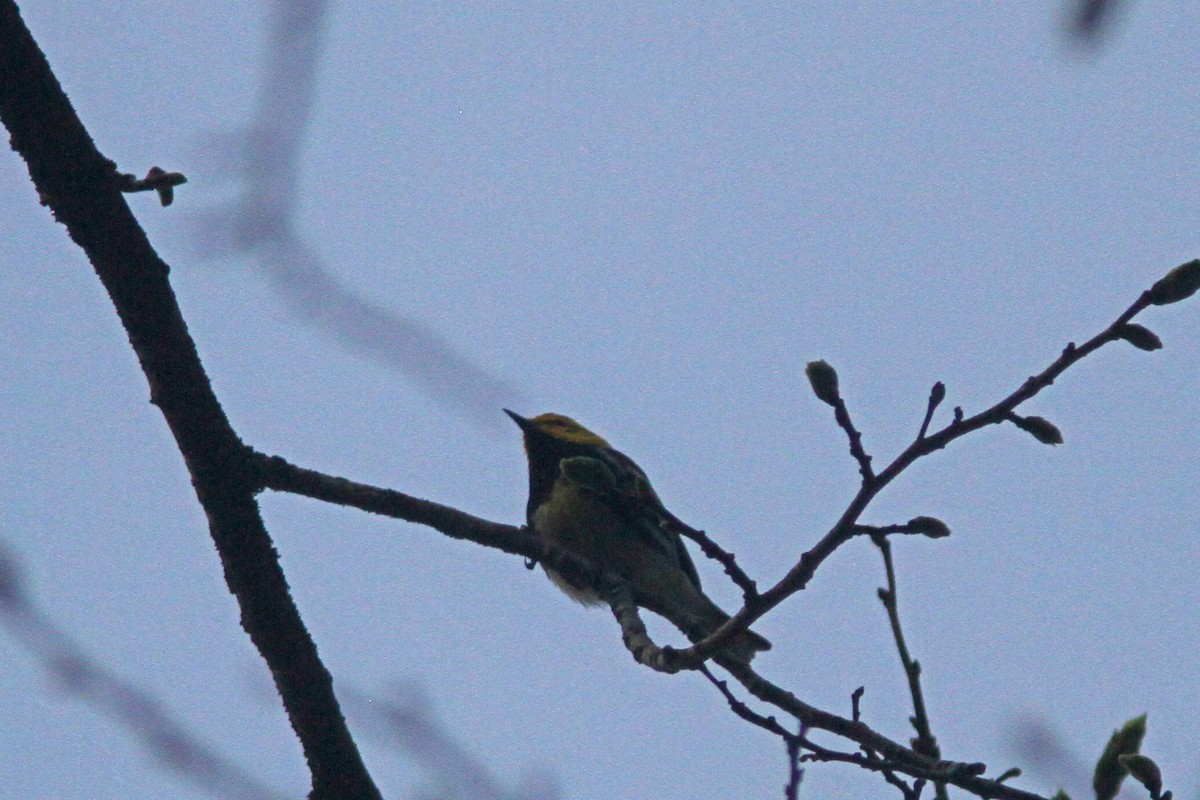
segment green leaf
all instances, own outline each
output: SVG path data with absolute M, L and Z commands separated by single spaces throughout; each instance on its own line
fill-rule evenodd
M 823 360 L 817 360 L 808 363 L 805 371 L 815 395 L 823 402 L 836 407 L 840 400 L 838 377 L 835 369 Z
M 1146 715 L 1144 714 L 1129 721 L 1120 729 L 1113 733 L 1097 763 L 1093 778 L 1093 788 L 1095 792 L 1096 800 L 1114 800 L 1128 771 L 1120 763 L 1120 756 L 1137 753 L 1146 732 Z
M 1162 778 L 1161 771 L 1157 764 L 1149 757 L 1138 753 L 1118 755 L 1118 762 L 1127 772 L 1150 792 L 1151 796 L 1156 798 L 1160 796 L 1162 789 Z

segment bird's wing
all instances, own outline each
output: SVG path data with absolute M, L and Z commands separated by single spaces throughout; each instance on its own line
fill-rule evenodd
M 694 563 L 678 531 L 686 526 L 664 507 L 644 472 L 632 459 L 618 451 L 610 449 L 603 453 L 603 457 L 611 462 L 611 468 L 616 479 L 615 490 L 608 504 L 634 529 L 643 534 L 659 549 L 674 558 L 696 588 L 700 589 L 700 578 Z

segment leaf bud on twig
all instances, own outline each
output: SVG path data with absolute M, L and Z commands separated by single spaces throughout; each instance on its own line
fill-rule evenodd
M 1044 418 L 1036 416 L 1021 417 L 1015 414 L 1009 414 L 1008 419 L 1015 425 L 1033 436 L 1039 441 L 1045 444 L 1054 445 L 1062 444 L 1064 440 L 1060 431 L 1056 426 Z
M 1145 351 L 1152 351 L 1162 348 L 1162 343 L 1158 336 L 1147 328 L 1137 323 L 1129 323 L 1122 326 L 1117 332 L 1118 337 Z
M 1194 259 L 1173 269 L 1151 287 L 1150 292 L 1150 301 L 1156 305 L 1164 305 L 1184 300 L 1200 289 L 1200 259 Z
M 817 360 L 808 363 L 805 371 L 814 392 L 818 399 L 832 406 L 836 407 L 840 399 L 837 373 L 833 367 L 823 360 Z
M 918 533 L 930 538 L 941 538 L 949 536 L 951 532 L 950 528 L 941 520 L 931 516 L 918 516 L 908 521 L 907 525 L 914 533 Z

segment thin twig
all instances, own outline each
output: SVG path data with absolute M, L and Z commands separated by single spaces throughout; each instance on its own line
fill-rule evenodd
M 903 632 L 898 610 L 897 585 L 890 543 L 884 535 L 875 535 L 872 540 L 881 553 L 885 568 L 887 587 L 879 590 L 878 595 L 885 608 L 902 665 L 906 675 L 914 711 L 911 721 L 917 734 L 913 744 L 913 749 L 934 759 L 941 759 L 940 749 L 930 726 L 920 678 L 921 670 L 919 662 L 911 657 Z M 947 800 L 945 784 L 937 783 L 935 788 L 937 800 Z
M 916 778 L 955 785 L 983 798 L 1000 798 L 1004 800 L 1044 800 L 1041 796 L 982 777 L 987 768 L 985 764 L 973 762 L 938 761 L 889 739 L 860 721 L 856 722 L 816 708 L 802 701 L 793 694 L 768 681 L 747 665 L 718 657 L 716 661 L 738 680 L 753 696 L 790 714 L 808 729 L 824 730 L 855 742 L 878 753 L 880 758 L 873 760 L 857 754 L 836 759 L 857 764 L 873 771 L 888 769 Z
M 800 733 L 793 734 L 780 725 L 774 716 L 767 716 L 754 711 L 743 701 L 734 695 L 727 682 L 716 678 L 706 665 L 699 670 L 721 693 L 734 713 L 741 718 L 781 738 L 787 749 L 789 764 L 789 780 L 785 796 L 792 799 L 797 795 L 804 771 L 798 766 L 801 761 L 821 761 L 850 763 L 872 771 L 877 771 L 884 775 L 886 780 L 902 790 L 909 799 L 911 788 L 896 776 L 883 760 L 870 754 L 862 755 L 832 750 L 813 743 L 806 735 L 807 727 L 802 722 Z M 802 755 L 803 750 L 809 751 Z
M 736 697 L 730 689 L 727 681 L 716 678 L 707 665 L 703 665 L 699 670 L 721 693 L 733 712 L 741 718 L 781 738 L 790 745 L 794 741 L 798 742 L 800 738 L 780 725 L 774 716 L 766 716 L 754 711 L 743 701 Z
M 946 391 L 944 383 L 938 381 L 932 387 L 927 403 L 927 407 L 925 415 L 916 440 L 921 440 L 925 438 L 927 432 L 933 416 L 936 410 L 944 399 Z
M 805 771 L 800 767 L 801 745 L 800 737 L 792 738 L 785 742 L 789 767 L 789 778 L 785 788 L 785 800 L 798 800 L 800 787 Z
M 854 426 L 844 401 L 839 394 L 834 400 L 835 420 L 847 435 L 851 454 L 858 463 L 863 485 L 867 485 L 876 479 L 871 465 L 872 458 L 865 450 L 862 444 L 862 435 Z
M 880 771 L 886 781 L 899 789 L 907 800 L 917 800 L 920 793 L 919 789 L 914 791 L 914 787 L 909 785 L 902 780 L 891 769 L 881 769 Z M 852 718 L 853 722 L 861 722 L 861 700 L 865 693 L 865 686 L 860 686 L 851 693 Z M 877 752 L 866 746 L 861 746 L 861 750 L 868 759 L 880 760 Z M 920 785 L 923 781 L 917 780 L 916 785 Z
M 695 542 L 707 557 L 720 563 L 731 580 L 742 589 L 744 602 L 753 602 L 759 594 L 756 582 L 737 564 L 735 556 L 730 552 L 725 550 L 709 537 L 704 531 L 692 528 L 672 516 L 672 522 L 677 524 L 675 528 L 681 535 Z
M 620 579 L 598 571 L 584 560 L 550 546 L 527 530 L 474 517 L 461 511 L 397 492 L 357 483 L 294 466 L 283 459 L 254 453 L 249 460 L 263 487 L 298 494 L 428 525 L 452 537 L 468 540 L 543 562 L 575 583 L 600 588 L 622 585 Z M 1011 800 L 1035 800 L 1037 796 L 1005 786 L 993 791 L 992 782 L 977 777 L 985 770 L 984 765 L 936 761 L 879 734 L 860 721 L 852 721 L 805 704 L 792 694 L 762 678 L 746 665 L 719 652 L 712 657 L 756 697 L 784 711 L 808 727 L 829 731 L 882 754 L 878 764 L 860 755 L 861 764 L 875 771 L 890 769 L 919 778 L 946 781 L 969 789 L 984 797 L 999 797 Z M 691 666 L 677 658 L 682 651 L 667 647 L 642 651 L 655 656 L 638 660 L 656 669 L 667 671 L 703 666 L 702 660 Z M 626 616 L 630 605 L 617 593 L 614 612 L 632 627 L 632 617 Z M 634 644 L 643 649 L 647 644 L 634 637 Z
M 870 754 L 866 755 L 836 751 L 816 744 L 806 737 L 803 737 L 802 746 L 808 752 L 801 756 L 800 762 L 826 762 L 851 764 L 867 770 L 880 773 L 888 783 L 899 789 L 906 800 L 917 800 L 917 793 L 894 772 L 884 760 Z M 920 783 L 919 778 L 915 783 Z

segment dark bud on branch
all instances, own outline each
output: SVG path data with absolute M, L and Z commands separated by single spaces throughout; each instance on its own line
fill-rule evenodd
M 836 407 L 840 400 L 838 377 L 835 369 L 823 360 L 817 360 L 808 363 L 805 371 L 814 392 L 817 398 L 829 405 Z
M 1002 783 L 1008 780 L 1022 776 L 1022 770 L 1017 767 L 1012 767 L 1004 772 L 994 780 L 998 783 Z
M 913 533 L 917 533 L 932 538 L 943 538 L 949 536 L 951 531 L 947 525 L 939 519 L 929 516 L 918 516 L 908 521 L 907 526 Z
M 1194 259 L 1175 268 L 1153 285 L 1150 290 L 1150 301 L 1156 305 L 1164 305 L 1184 300 L 1200 289 L 1200 259 Z
M 1145 351 L 1154 351 L 1163 347 L 1162 343 L 1158 336 L 1144 326 L 1134 323 L 1129 323 L 1122 326 L 1117 332 L 1118 337 Z
M 941 404 L 945 398 L 946 394 L 946 388 L 944 382 L 938 381 L 932 386 L 929 401 L 930 407 L 935 408 Z
M 143 179 L 138 179 L 132 174 L 118 174 L 118 184 L 121 191 L 128 193 L 153 190 L 157 192 L 162 206 L 169 206 L 174 200 L 174 187 L 187 183 L 187 179 L 182 173 L 166 171 L 156 166 L 152 166 Z
M 1045 444 L 1054 445 L 1062 444 L 1064 440 L 1060 431 L 1056 426 L 1044 418 L 1036 416 L 1021 417 L 1015 414 L 1010 414 L 1007 419 L 1021 429 L 1032 435 L 1039 441 Z
M 1120 729 L 1113 733 L 1096 765 L 1093 778 L 1093 784 L 1096 800 L 1113 800 L 1118 793 L 1122 782 L 1127 773 L 1126 768 L 1120 763 L 1119 756 L 1138 752 L 1146 730 L 1146 714 L 1130 720 Z
M 1162 788 L 1162 775 L 1158 766 L 1150 757 L 1135 753 L 1133 754 L 1125 754 L 1118 756 L 1118 762 L 1129 774 L 1146 788 L 1154 799 L 1161 796 Z

